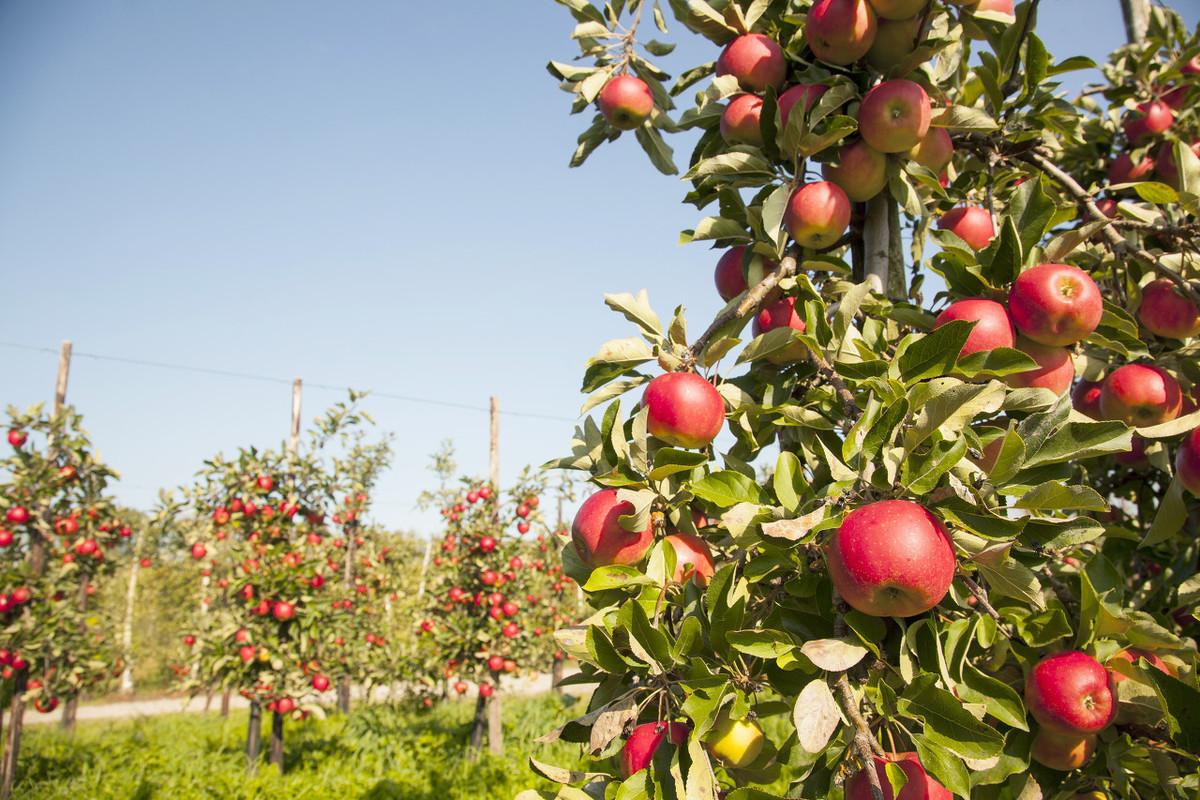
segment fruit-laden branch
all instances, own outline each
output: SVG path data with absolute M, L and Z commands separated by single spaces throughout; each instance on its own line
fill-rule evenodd
M 784 257 L 775 271 L 769 273 L 750 290 L 735 307 L 726 309 L 719 313 L 710 325 L 697 339 L 691 348 L 693 358 L 702 354 L 718 331 L 732 321 L 744 318 L 758 312 L 782 279 L 795 275 L 798 268 L 798 257 L 794 250 Z
M 842 671 L 835 683 L 837 702 L 843 713 L 854 729 L 852 745 L 863 766 L 871 792 L 872 800 L 885 800 L 874 763 L 874 755 L 884 755 L 884 750 L 872 732 L 869 725 L 863 717 L 846 673 Z M 834 623 L 834 638 L 842 638 L 846 632 L 846 626 L 842 609 L 842 601 L 835 589 L 834 598 L 834 605 L 837 610 Z

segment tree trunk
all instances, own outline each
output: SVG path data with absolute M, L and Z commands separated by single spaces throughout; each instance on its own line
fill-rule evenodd
M 68 732 L 74 733 L 79 699 L 79 694 L 77 693 L 68 698 L 64 706 L 61 721 L 61 728 Z M 87 591 L 88 581 L 86 577 L 81 577 L 79 582 L 77 603 L 81 616 L 78 627 L 81 634 L 85 634 L 87 629 L 85 620 L 88 604 L 88 596 Z
M 135 690 L 132 667 L 133 655 L 132 647 L 133 631 L 133 620 L 140 564 L 137 554 L 139 551 L 138 544 L 142 538 L 139 533 L 139 540 L 134 547 L 134 557 L 132 561 L 126 596 L 125 610 L 122 629 L 122 651 L 125 662 L 121 677 L 120 690 L 123 694 L 132 694 Z
M 890 226 L 887 196 L 882 192 L 867 202 L 863 228 L 864 266 L 864 280 L 874 276 L 879 280 L 878 289 L 886 292 L 889 286 L 890 244 Z
M 273 711 L 269 752 L 269 762 L 277 767 L 281 776 L 284 772 L 284 715 Z
M 246 748 L 247 770 L 252 773 L 256 770 L 261 748 L 261 705 L 256 701 L 252 700 L 250 704 L 248 728 L 247 733 Z
M 488 699 L 487 710 L 487 724 L 488 730 L 489 752 L 494 755 L 499 756 L 503 755 L 504 750 L 503 737 L 501 697 L 498 686 L 496 692 Z
M 1128 42 L 1132 44 L 1142 42 L 1145 38 L 1149 24 L 1150 10 L 1150 0 L 1121 0 L 1121 5 Z
M 909 293 L 903 248 L 902 231 L 898 202 L 891 195 L 887 194 L 889 229 L 889 259 L 888 282 L 885 286 L 887 295 L 894 300 L 903 300 L 907 298 Z
M 351 685 L 349 676 L 344 676 L 339 681 L 337 691 L 337 708 L 342 713 L 349 713 L 351 700 Z
M 482 745 L 485 726 L 487 700 L 481 695 L 477 695 L 476 707 L 469 740 L 469 758 L 474 761 L 478 758 Z
M 564 661 L 559 659 L 555 659 L 552 664 L 551 677 L 551 688 L 556 689 L 563 679 L 564 667 Z
M 23 723 L 24 703 L 21 697 L 26 689 L 27 669 L 18 674 L 10 707 L 10 719 L 3 757 L 0 761 L 0 800 L 10 800 L 15 779 Z
M 221 718 L 228 718 L 230 711 L 231 690 L 227 687 L 222 690 L 220 712 Z

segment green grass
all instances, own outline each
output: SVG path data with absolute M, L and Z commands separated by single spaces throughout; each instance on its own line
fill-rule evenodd
M 507 698 L 504 707 L 506 747 L 505 757 L 484 756 L 474 763 L 466 759 L 466 741 L 474 702 L 453 702 L 427 712 L 392 706 L 363 707 L 346 717 L 333 716 L 323 721 L 289 722 L 285 732 L 287 773 L 282 776 L 264 761 L 253 776 L 247 776 L 244 759 L 246 712 L 222 720 L 218 715 L 182 714 L 120 723 L 81 723 L 73 737 L 49 726 L 25 729 L 15 798 L 76 800 L 194 800 L 218 798 L 337 798 L 341 800 L 453 800 L 457 798 L 509 800 L 522 789 L 550 787 L 527 768 L 529 754 L 565 766 L 581 762 L 578 744 L 534 745 L 533 739 L 582 711 L 570 701 L 549 694 L 531 698 Z M 264 740 L 269 731 L 269 722 L 264 718 Z

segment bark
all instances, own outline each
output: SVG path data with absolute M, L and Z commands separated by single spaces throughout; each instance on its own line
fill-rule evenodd
M 501 697 L 498 689 L 488 700 L 487 705 L 489 752 L 494 755 L 501 756 L 504 751 L 503 738 Z
M 867 202 L 862 235 L 864 251 L 864 280 L 874 276 L 879 279 L 879 289 L 886 290 L 889 286 L 890 258 L 891 243 L 888 201 L 883 192 Z
M 27 670 L 18 674 L 10 707 L 10 719 L 3 757 L 0 761 L 0 800 L 10 800 L 15 779 L 23 724 L 24 704 L 21 697 L 26 689 Z
M 222 690 L 220 712 L 221 718 L 228 718 L 230 712 L 231 690 L 227 687 Z
M 134 551 L 135 555 L 132 562 L 126 596 L 125 610 L 122 629 L 122 651 L 125 663 L 121 678 L 120 691 L 125 694 L 132 694 L 135 689 L 132 667 L 133 655 L 132 645 L 133 633 L 133 620 L 140 564 L 137 555 L 138 549 L 135 544 Z
M 250 706 L 246 745 L 247 770 L 252 773 L 256 770 L 261 750 L 261 705 L 256 701 L 251 701 Z
M 1141 43 L 1145 38 L 1149 23 L 1150 9 L 1150 0 L 1121 0 L 1121 5 L 1128 42 L 1132 44 Z
M 469 758 L 477 761 L 482 745 L 485 727 L 487 699 L 480 695 L 476 699 L 476 707 L 469 740 Z
M 270 763 L 276 766 L 281 775 L 285 772 L 284 755 L 284 716 L 278 712 L 273 712 L 269 750 L 269 757 Z

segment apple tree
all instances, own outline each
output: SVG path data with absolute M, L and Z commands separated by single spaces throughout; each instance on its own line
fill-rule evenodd
M 1154 9 L 1148 38 L 1117 53 L 1105 72 L 1110 85 L 1073 103 L 1061 93 L 1058 75 L 1093 65 L 1086 57 L 1052 58 L 1036 30 L 1037 0 L 941 4 L 924 0 L 696 0 L 665 3 L 677 24 L 709 41 L 714 59 L 681 69 L 675 84 L 656 62 L 674 48 L 642 33 L 668 30 L 662 3 L 559 0 L 573 15 L 580 60 L 549 65 L 578 110 L 598 108 L 571 164 L 630 130 L 660 172 L 676 171 L 665 136 L 683 132 L 693 142 L 684 200 L 706 214 L 682 239 L 716 247 L 715 287 L 727 305 L 695 336 L 678 308 L 664 321 L 644 293 L 604 297 L 633 330 L 601 346 L 584 373 L 585 417 L 560 468 L 585 471 L 594 485 L 576 515 L 563 565 L 583 586 L 595 613 L 556 636 L 583 665 L 574 682 L 595 684 L 588 713 L 549 735 L 583 744 L 595 765 L 583 773 L 533 761 L 564 797 L 886 797 L 1191 796 L 1199 787 L 1195 630 L 1200 413 L 1183 405 L 1196 384 L 1197 286 L 1193 68 L 1200 44 L 1167 9 Z M 1103 174 L 1111 158 L 1142 167 L 1152 149 L 1162 182 Z M 694 102 L 670 116 L 692 87 Z

